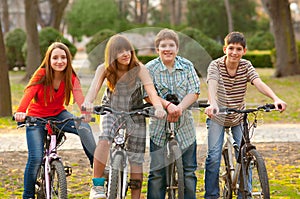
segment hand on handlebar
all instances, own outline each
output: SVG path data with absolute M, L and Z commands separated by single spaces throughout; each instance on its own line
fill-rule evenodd
M 22 112 L 16 112 L 14 115 L 14 120 L 18 122 L 24 122 L 26 117 L 26 113 Z
M 162 106 L 154 106 L 155 110 L 155 116 L 160 119 L 164 119 L 167 113 L 166 112 L 163 108 Z
M 176 106 L 175 104 L 171 104 L 167 107 L 168 117 L 167 115 L 167 120 L 170 122 L 176 122 L 180 119 L 179 118 L 182 114 L 182 107 L 179 105 Z
M 93 111 L 93 107 L 94 107 L 93 103 L 89 102 L 84 102 L 81 106 L 81 111 L 85 113 L 85 114 L 88 113 L 92 113 Z
M 276 100 L 275 102 L 274 100 L 274 104 L 276 108 L 276 110 L 280 110 L 278 111 L 282 112 L 286 109 L 287 105 L 284 101 L 280 100 Z
M 214 105 L 212 104 L 206 108 L 205 109 L 205 114 L 207 114 L 209 118 L 215 117 L 213 116 L 216 115 L 219 113 L 219 109 L 217 105 Z

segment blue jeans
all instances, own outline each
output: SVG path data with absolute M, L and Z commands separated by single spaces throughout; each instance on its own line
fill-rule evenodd
M 219 198 L 219 171 L 222 154 L 222 148 L 224 140 L 224 135 L 225 127 L 213 121 L 208 118 L 206 122 L 207 122 L 208 134 L 208 151 L 205 164 L 205 193 L 204 197 L 206 198 L 213 199 Z M 242 128 L 243 130 L 242 124 L 241 124 L 230 128 L 232 129 L 231 130 L 235 141 L 239 147 L 242 139 Z M 237 153 L 236 156 L 237 158 Z
M 165 199 L 166 189 L 166 177 L 165 152 L 165 147 L 160 147 L 156 145 L 150 140 L 150 155 L 151 159 L 150 166 L 150 170 L 148 180 L 148 184 L 147 199 Z M 183 151 L 182 157 L 184 172 L 184 184 L 185 182 L 184 197 L 186 199 L 196 199 L 196 187 L 197 179 L 195 173 L 197 168 L 196 151 L 196 140 L 193 144 Z
M 24 177 L 24 189 L 23 198 L 34 198 L 35 192 L 35 184 L 38 170 L 40 166 L 42 161 L 43 155 L 44 138 L 46 134 L 46 132 L 43 125 L 38 125 L 36 126 L 30 126 L 26 127 L 26 135 L 28 151 L 28 158 L 25 170 Z M 90 161 L 91 167 L 93 164 L 93 156 L 96 145 L 90 126 L 86 123 L 81 123 L 78 129 L 72 128 L 70 127 L 74 126 L 74 122 L 70 121 L 63 129 L 64 131 L 79 135 L 85 152 Z M 62 120 L 69 117 L 73 116 L 72 114 L 66 111 L 62 111 L 60 114 L 54 117 L 58 120 Z

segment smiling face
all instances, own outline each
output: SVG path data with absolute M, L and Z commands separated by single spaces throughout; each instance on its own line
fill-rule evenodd
M 178 52 L 178 46 L 177 46 L 175 41 L 171 39 L 163 39 L 165 40 L 161 40 L 156 50 L 163 63 L 167 66 L 173 66 L 175 58 Z
M 58 48 L 54 48 L 52 52 L 50 58 L 50 64 L 53 70 L 59 72 L 60 72 L 64 71 L 67 66 L 68 62 L 67 60 L 67 56 L 66 52 L 62 49 Z
M 226 46 L 223 47 L 223 50 L 226 55 L 227 55 L 227 59 L 226 62 L 227 62 L 234 65 L 238 64 L 243 55 L 246 53 L 246 48 L 245 48 L 239 43 L 231 43 Z
M 131 58 L 131 51 L 129 50 L 125 50 L 125 49 L 117 53 L 117 60 L 118 64 L 125 66 L 128 66 L 130 64 Z

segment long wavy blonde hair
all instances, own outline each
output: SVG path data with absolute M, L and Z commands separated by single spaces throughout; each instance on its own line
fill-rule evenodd
M 67 66 L 63 72 L 64 72 L 64 76 L 63 80 L 65 83 L 65 105 L 69 105 L 71 97 L 72 90 L 73 88 L 72 81 L 72 77 L 73 73 L 76 77 L 77 76 L 72 66 L 72 56 L 70 52 L 68 47 L 64 44 L 60 42 L 53 42 L 48 48 L 45 54 L 45 56 L 41 64 L 38 69 L 37 69 L 33 75 L 33 77 L 28 84 L 25 89 L 29 88 L 28 87 L 40 84 L 44 85 L 44 98 L 47 103 L 46 98 L 47 88 L 50 88 L 50 100 L 54 99 L 53 98 L 53 93 L 54 87 L 53 89 L 54 72 L 53 68 L 51 66 L 51 55 L 53 50 L 57 48 L 64 50 L 66 54 L 67 60 Z M 35 81 L 37 77 L 39 68 L 45 68 L 46 73 L 44 76 L 40 77 L 38 81 Z M 36 98 L 35 96 L 35 100 L 37 100 Z
M 105 59 L 104 63 L 105 67 L 105 76 L 107 80 L 107 85 L 109 89 L 113 92 L 117 83 L 118 80 L 117 73 L 118 68 L 117 55 L 124 50 L 132 52 L 131 53 L 131 58 L 130 62 L 128 66 L 128 71 L 137 67 L 141 65 L 137 57 L 134 49 L 132 45 L 129 40 L 125 37 L 119 34 L 118 34 L 111 37 L 108 42 L 105 49 Z

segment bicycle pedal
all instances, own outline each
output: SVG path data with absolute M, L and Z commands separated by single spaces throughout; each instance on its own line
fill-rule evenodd
M 66 176 L 71 176 L 72 172 L 72 168 L 69 166 L 64 166 L 64 169 Z

